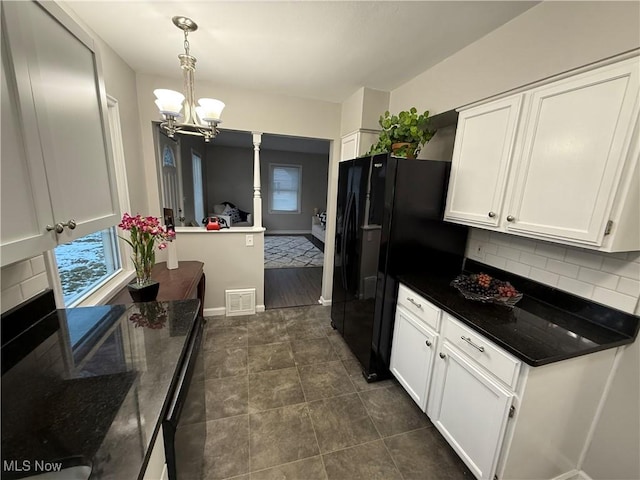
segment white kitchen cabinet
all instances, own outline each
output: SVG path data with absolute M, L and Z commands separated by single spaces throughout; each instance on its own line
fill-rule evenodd
M 437 346 L 438 335 L 433 331 L 422 321 L 410 313 L 401 306 L 397 306 L 390 363 L 391 372 L 421 409 L 426 412 L 428 393 L 434 357 Z
M 523 96 L 517 95 L 464 111 L 459 114 L 451 171 L 449 190 L 446 203 L 445 218 L 462 223 L 469 223 L 476 226 L 497 227 L 503 218 L 503 203 L 510 163 L 512 157 L 517 123 Z
M 371 146 L 377 142 L 379 136 L 378 132 L 361 129 L 343 136 L 341 140 L 341 150 L 340 161 L 348 160 L 360 157 L 364 155 L 370 150 Z
M 640 108 L 640 58 L 635 57 L 540 85 L 513 96 L 461 111 L 456 138 L 445 218 L 450 221 L 519 235 L 605 251 L 640 250 L 640 232 L 638 164 L 639 150 L 638 115 Z M 519 101 L 523 101 L 518 120 L 511 115 L 517 115 Z
M 5 94 L 12 98 L 12 107 L 17 111 L 14 119 L 6 128 L 3 121 L 2 135 L 11 134 L 16 142 L 6 160 L 3 147 L 2 166 L 11 165 L 12 171 L 23 171 L 5 191 L 3 182 L 2 198 L 3 208 L 2 261 L 3 265 L 43 251 L 58 243 L 64 243 L 116 224 L 118 219 L 117 196 L 106 112 L 106 96 L 100 70 L 100 63 L 93 40 L 81 29 L 54 2 L 2 2 L 3 42 L 7 47 L 3 54 L 7 78 L 3 80 L 3 106 Z M 28 220 L 28 227 L 5 221 L 5 202 L 12 206 L 19 198 L 19 189 L 32 195 L 33 201 L 21 205 L 15 214 Z M 78 226 L 74 229 L 67 227 L 60 233 L 46 229 L 47 225 L 68 224 L 71 219 Z M 4 248 L 17 242 L 25 243 L 19 248 Z

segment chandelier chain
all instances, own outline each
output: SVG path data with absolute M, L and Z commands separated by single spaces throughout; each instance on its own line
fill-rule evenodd
M 184 47 L 186 55 L 190 55 L 190 47 L 188 39 L 188 31 L 185 30 L 184 33 L 184 38 L 185 36 L 184 43 Z

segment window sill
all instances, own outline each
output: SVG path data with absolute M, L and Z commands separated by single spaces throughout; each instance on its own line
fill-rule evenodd
M 131 270 L 123 270 L 110 279 L 95 291 L 72 307 L 79 307 L 101 305 L 105 304 L 110 299 L 119 291 L 129 283 L 135 276 L 135 271 Z
M 266 230 L 265 227 L 235 227 L 231 227 L 218 230 L 209 230 L 209 231 L 202 227 L 176 227 L 175 231 L 178 239 L 180 234 L 192 234 L 196 233 L 205 234 L 223 234 L 246 233 L 252 233 L 263 232 Z

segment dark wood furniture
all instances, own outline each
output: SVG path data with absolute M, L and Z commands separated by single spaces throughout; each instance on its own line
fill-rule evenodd
M 158 301 L 180 300 L 196 298 L 200 300 L 200 306 L 199 315 L 203 317 L 203 310 L 205 290 L 205 276 L 203 270 L 203 263 L 196 261 L 180 261 L 177 269 L 170 270 L 166 268 L 166 262 L 157 263 L 154 267 L 152 273 L 152 278 L 160 283 L 160 287 L 157 298 Z M 128 304 L 133 302 L 126 286 L 114 295 L 108 303 L 112 305 L 117 304 Z

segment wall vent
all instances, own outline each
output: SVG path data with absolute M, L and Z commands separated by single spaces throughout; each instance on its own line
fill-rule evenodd
M 255 289 L 234 289 L 234 290 L 225 290 L 226 302 L 226 316 L 231 316 L 255 314 L 256 313 L 255 306 Z

